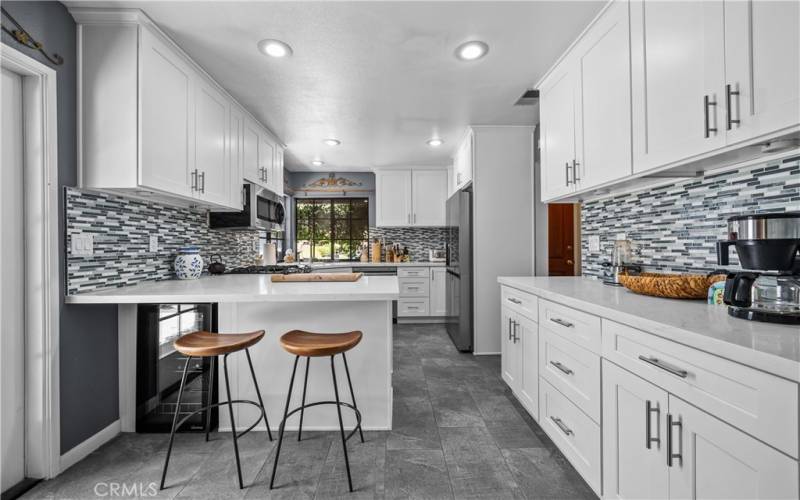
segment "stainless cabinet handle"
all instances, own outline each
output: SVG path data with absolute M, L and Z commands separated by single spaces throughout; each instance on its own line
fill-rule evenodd
M 570 179 L 569 171 L 570 167 L 570 163 L 569 162 L 565 162 L 565 169 L 566 181 L 566 185 L 569 186 L 572 182 Z
M 512 320 L 509 316 L 508 321 L 508 339 L 509 341 L 512 339 L 511 328 Z
M 564 434 L 568 436 L 573 435 L 574 435 L 574 433 L 570 428 L 565 425 L 561 419 L 557 417 L 551 416 L 551 420 L 555 423 Z
M 523 303 L 520 300 L 512 297 L 508 297 L 507 300 L 515 304 L 521 305 Z
M 681 451 L 682 451 L 682 423 L 680 419 L 674 420 L 672 414 L 667 414 L 667 463 L 668 467 L 672 467 L 674 458 L 678 460 L 680 465 L 682 466 L 682 453 L 675 453 L 673 445 L 673 427 L 678 427 L 679 431 L 678 437 Z
M 191 190 L 193 191 L 197 190 L 197 175 L 198 171 L 196 168 L 195 170 L 191 172 Z
M 241 191 L 242 201 L 242 205 L 243 207 L 246 206 L 247 202 L 246 197 L 246 189 L 243 187 Z
M 550 321 L 565 327 L 570 328 L 574 327 L 574 324 L 559 318 L 550 318 Z
M 413 215 L 413 223 L 417 224 L 416 223 L 417 221 L 417 217 L 415 212 Z
M 659 421 L 660 409 L 657 404 L 654 408 L 650 400 L 646 400 L 645 408 L 646 410 L 646 428 L 645 432 L 646 436 L 646 448 L 651 450 L 651 443 L 655 442 L 655 443 L 660 445 L 660 435 L 657 435 L 655 438 L 651 437 L 651 413 L 656 413 L 657 422 Z
M 740 125 L 741 122 L 740 119 L 733 119 L 732 104 L 732 96 L 737 96 L 737 105 L 740 94 L 740 90 L 732 90 L 732 86 L 728 83 L 726 86 L 726 95 L 727 125 L 727 130 L 731 130 L 733 124 Z
M 561 363 L 557 361 L 550 361 L 550 365 L 551 364 L 564 373 L 568 375 L 572 375 L 574 372 Z
M 581 180 L 579 176 L 579 172 L 578 167 L 580 164 L 577 160 L 573 159 L 572 164 L 574 184 Z
M 717 133 L 717 128 L 715 127 L 711 128 L 710 124 L 709 107 L 713 106 L 716 111 L 716 105 L 717 105 L 716 101 L 711 101 L 709 95 L 704 95 L 703 106 L 704 104 L 704 137 L 709 138 L 711 132 Z
M 200 185 L 199 190 L 201 193 L 205 193 L 205 173 L 204 171 L 199 174 Z
M 518 322 L 514 321 L 513 330 L 513 341 L 515 344 L 519 341 L 519 337 L 517 334 L 517 329 L 520 325 Z
M 686 378 L 688 375 L 688 371 L 675 367 L 658 359 L 654 357 L 647 357 L 640 354 L 637 358 L 652 365 L 682 378 Z

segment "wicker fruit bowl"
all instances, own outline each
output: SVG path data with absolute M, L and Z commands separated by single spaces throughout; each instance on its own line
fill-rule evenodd
M 639 275 L 623 275 L 619 277 L 620 283 L 629 290 L 640 294 L 666 298 L 685 299 L 706 299 L 709 287 L 714 283 L 726 279 L 725 275 L 695 275 L 689 274 L 683 275 L 673 274 L 643 273 Z

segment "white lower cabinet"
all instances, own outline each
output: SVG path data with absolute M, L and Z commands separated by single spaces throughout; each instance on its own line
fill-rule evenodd
M 432 267 L 430 270 L 430 312 L 431 316 L 446 316 L 446 269 L 443 267 Z
M 667 339 L 555 302 L 552 293 L 545 298 L 503 285 L 502 289 L 501 358 L 502 379 L 598 496 L 605 498 L 652 499 L 724 498 L 759 499 L 798 498 L 800 494 L 800 466 L 798 462 L 798 384 Z M 525 316 L 538 308 L 538 323 Z
M 413 318 L 428 317 L 441 318 L 446 315 L 446 275 L 444 267 L 399 267 L 398 272 L 398 281 L 400 292 L 400 298 L 398 302 L 398 317 L 409 317 Z
M 789 457 L 675 396 L 608 361 L 603 361 L 603 442 L 604 498 L 656 499 L 711 498 L 741 499 L 798 497 L 798 462 Z

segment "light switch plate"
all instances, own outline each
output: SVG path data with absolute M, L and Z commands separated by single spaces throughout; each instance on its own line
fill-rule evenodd
M 71 254 L 74 256 L 89 256 L 93 255 L 93 234 L 89 233 L 80 233 L 71 236 Z
M 149 237 L 149 251 L 152 252 L 157 252 L 158 250 L 158 235 L 152 234 Z
M 590 235 L 588 238 L 589 251 L 592 252 L 599 252 L 600 250 L 600 237 L 597 235 Z

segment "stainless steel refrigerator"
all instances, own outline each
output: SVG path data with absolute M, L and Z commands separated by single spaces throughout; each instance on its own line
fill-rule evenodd
M 446 254 L 447 258 L 446 287 L 446 329 L 457 349 L 461 351 L 472 352 L 474 335 L 473 328 L 472 223 L 472 194 L 470 190 L 464 190 L 455 193 L 448 199 L 446 209 L 447 233 Z

